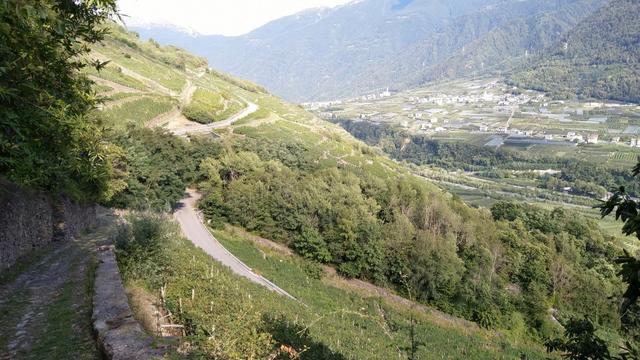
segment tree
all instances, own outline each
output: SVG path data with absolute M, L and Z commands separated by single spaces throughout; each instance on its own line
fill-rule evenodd
M 640 207 L 640 202 L 631 198 L 626 192 L 624 186 L 621 186 L 608 200 L 599 206 L 602 216 L 605 217 L 611 214 L 615 209 L 615 219 L 623 222 L 622 232 L 628 236 L 634 234 L 640 241 L 640 214 L 637 212 Z M 627 289 L 624 294 L 624 301 L 621 308 L 622 313 L 632 305 L 635 304 L 640 294 L 640 279 L 639 275 L 640 267 L 640 260 L 636 257 L 631 255 L 625 249 L 625 254 L 616 261 L 622 265 L 619 274 L 627 285 Z M 633 176 L 640 174 L 640 161 L 633 169 Z
M 65 192 L 77 198 L 94 198 L 107 197 L 111 194 L 109 153 L 111 148 L 102 141 L 100 127 L 96 119 L 88 115 L 97 102 L 91 87 L 91 82 L 78 71 L 89 64 L 85 57 L 90 51 L 89 46 L 103 39 L 106 31 L 98 26 L 116 13 L 116 0 L 5 0 L 0 5 L 0 172 L 10 180 L 31 187 L 57 192 Z M 105 64 L 96 62 L 91 65 L 101 68 Z
M 612 359 L 605 341 L 598 337 L 595 333 L 596 329 L 592 322 L 587 318 L 582 319 L 571 319 L 565 326 L 565 335 L 566 339 L 558 339 L 547 341 L 545 345 L 549 351 L 560 351 L 565 353 L 564 358 L 574 360 L 601 360 Z
M 293 244 L 293 247 L 299 254 L 308 259 L 314 260 L 323 263 L 328 263 L 333 259 L 325 241 L 315 228 L 305 226 L 295 240 Z

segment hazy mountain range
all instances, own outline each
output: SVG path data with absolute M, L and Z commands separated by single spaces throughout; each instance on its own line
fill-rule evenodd
M 385 88 L 400 89 L 418 86 L 428 81 L 454 77 L 479 75 L 487 72 L 502 73 L 518 67 L 522 63 L 529 64 L 550 50 L 571 31 L 593 14 L 612 5 L 606 0 L 360 0 L 334 8 L 313 9 L 276 20 L 242 36 L 232 37 L 195 35 L 164 27 L 153 26 L 133 28 L 144 37 L 151 37 L 162 43 L 177 44 L 209 59 L 211 66 L 262 84 L 275 93 L 293 101 L 323 100 L 361 94 Z M 629 0 L 619 2 L 638 2 Z

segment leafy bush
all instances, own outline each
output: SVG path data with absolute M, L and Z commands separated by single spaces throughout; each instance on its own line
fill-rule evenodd
M 188 185 L 197 181 L 200 160 L 208 156 L 215 156 L 219 151 L 220 145 L 207 138 L 192 138 L 189 142 L 159 129 L 138 128 L 117 134 L 112 141 L 120 146 L 124 152 L 118 162 L 118 179 L 123 184 L 122 189 L 106 204 L 120 208 L 129 208 L 143 210 L 169 211 L 184 195 L 184 190 Z
M 115 235 L 115 241 L 119 268 L 125 278 L 145 279 L 154 288 L 158 288 L 163 285 L 165 279 L 172 274 L 169 265 L 169 258 L 164 249 L 170 239 L 178 233 L 177 227 L 165 216 L 149 213 L 145 213 L 127 217 L 125 222 L 118 225 Z
M 11 181 L 30 187 L 56 192 L 64 192 L 78 200 L 94 200 L 107 197 L 110 192 L 111 154 L 109 147 L 103 143 L 100 123 L 87 114 L 95 107 L 95 98 L 89 81 L 78 71 L 90 65 L 86 59 L 90 44 L 100 41 L 106 35 L 96 27 L 106 20 L 115 12 L 116 4 L 114 0 L 67 2 L 48 0 L 7 0 L 0 7 L 0 107 L 0 173 Z
M 296 238 L 293 243 L 293 249 L 305 258 L 317 261 L 322 263 L 326 263 L 330 262 L 332 257 L 325 241 L 315 228 L 309 228 L 305 227 L 302 231 Z
M 364 172 L 317 165 L 306 149 L 266 140 L 258 148 L 250 138 L 239 141 L 235 148 L 246 150 L 256 148 L 255 152 L 227 150 L 219 156 L 205 161 L 207 171 L 201 174 L 201 189 L 206 193 L 200 205 L 203 212 L 214 223 L 230 222 L 289 246 L 306 259 L 333 265 L 343 275 L 391 285 L 401 292 L 446 311 L 477 322 L 484 327 L 511 327 L 511 319 L 523 316 L 529 333 L 535 336 L 554 334 L 554 326 L 548 315 L 549 303 L 565 316 L 592 314 L 602 326 L 617 330 L 619 322 L 610 296 L 621 290 L 613 269 L 615 256 L 620 250 L 614 246 L 593 221 L 563 209 L 548 210 L 521 204 L 499 203 L 489 212 L 470 208 L 455 198 L 446 198 L 434 192 L 423 182 L 411 176 L 380 179 Z
M 303 269 L 306 275 L 313 279 L 317 280 L 321 279 L 323 274 L 324 274 L 324 270 L 322 264 L 316 262 L 310 261 L 306 261 L 303 266 Z

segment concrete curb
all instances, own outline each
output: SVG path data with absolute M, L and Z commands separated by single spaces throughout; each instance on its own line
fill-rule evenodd
M 141 326 L 134 318 L 129 306 L 128 299 L 118 269 L 113 246 L 100 247 L 97 256 L 99 262 L 95 278 L 95 290 L 93 298 L 93 311 L 92 320 L 94 329 L 97 334 L 97 340 L 107 359 L 119 360 L 132 359 L 153 359 L 162 357 L 165 352 L 161 349 L 157 349 L 152 346 L 153 338 L 144 332 Z

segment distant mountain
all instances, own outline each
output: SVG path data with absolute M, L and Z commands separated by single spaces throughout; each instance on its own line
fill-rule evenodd
M 403 88 L 417 86 L 429 81 L 484 73 L 488 71 L 504 71 L 520 60 L 536 53 L 555 43 L 559 38 L 594 11 L 600 8 L 605 1 L 599 0 L 582 0 L 578 1 L 526 1 L 504 2 L 499 6 L 490 6 L 468 15 L 462 16 L 442 30 L 424 39 L 400 54 L 388 60 L 385 64 L 366 69 L 371 76 L 362 76 L 361 79 L 369 82 L 360 88 L 375 87 L 380 84 L 395 82 L 395 86 Z
M 560 96 L 572 96 L 576 94 L 581 97 L 604 98 L 625 101 L 640 102 L 640 0 L 615 0 L 593 14 L 579 24 L 544 52 L 524 64 L 510 77 L 514 83 L 524 86 L 552 92 Z
M 579 22 L 605 4 L 607 0 L 360 0 L 339 7 L 309 10 L 274 21 L 246 35 L 235 37 L 211 36 L 194 36 L 164 28 L 133 28 L 144 37 L 151 37 L 162 43 L 174 43 L 208 58 L 212 65 L 237 76 L 247 78 L 266 86 L 272 91 L 291 100 L 298 101 L 333 98 L 354 95 L 387 87 L 399 89 L 418 85 L 426 81 L 440 78 L 467 75 L 501 67 L 528 52 L 533 53 L 550 45 Z
M 496 1 L 494 0 L 430 0 L 426 1 L 364 0 L 337 7 L 309 10 L 274 21 L 248 34 L 236 37 L 208 36 L 193 37 L 164 28 L 132 28 L 145 37 L 151 37 L 162 43 L 174 43 L 207 57 L 213 66 L 238 76 L 248 78 L 265 85 L 278 94 L 294 100 L 301 100 L 333 95 L 325 90 L 337 81 L 348 89 L 355 76 L 370 64 L 397 53 L 441 28 L 458 16 L 469 13 Z

